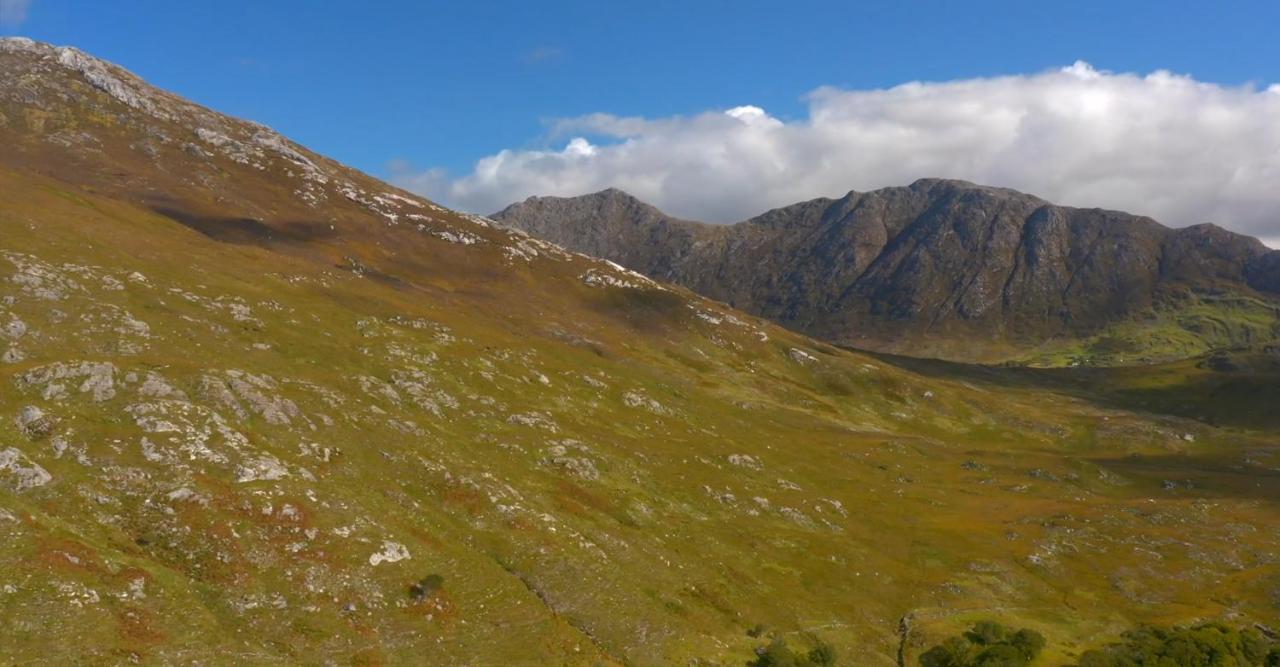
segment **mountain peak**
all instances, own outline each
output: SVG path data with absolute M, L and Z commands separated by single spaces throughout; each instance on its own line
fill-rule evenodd
M 957 189 L 978 189 L 986 187 L 967 180 L 950 178 L 936 177 L 924 177 L 914 180 L 908 187 L 914 189 L 925 189 L 933 187 L 949 187 Z
M 912 191 L 921 192 L 979 192 L 989 195 L 1005 198 L 1027 199 L 1040 201 L 1044 201 L 1040 197 L 1010 188 L 980 184 L 961 179 L 928 177 L 915 180 L 906 188 Z
M 124 105 L 159 119 L 174 121 L 201 108 L 176 96 L 160 90 L 121 66 L 96 57 L 71 46 L 57 46 L 23 37 L 0 38 L 0 53 L 29 60 L 27 67 L 40 75 L 40 85 L 53 91 L 67 93 L 69 82 L 58 76 L 59 72 L 72 74 Z M 15 77 L 9 85 L 19 85 Z M 6 87 L 0 82 L 0 88 Z
M 497 216 L 498 220 L 570 248 L 609 259 L 657 279 L 680 283 L 693 290 L 831 342 L 890 351 L 919 350 L 933 344 L 932 353 L 965 360 L 1008 354 L 1026 342 L 1094 336 L 1144 310 L 1165 308 L 1164 295 L 1172 290 L 1276 291 L 1276 260 L 1262 261 L 1262 243 L 1209 224 L 1175 231 L 1144 217 L 1114 211 L 1063 207 L 1015 190 L 944 178 L 922 178 L 905 187 L 888 187 L 835 199 L 821 198 L 781 207 L 735 225 L 709 225 L 675 220 L 615 189 L 562 201 L 553 206 L 511 207 Z M 1269 331 L 1248 329 L 1215 339 L 1214 329 L 1183 318 L 1211 346 L 1270 336 Z M 981 337 L 1001 341 L 989 351 L 953 343 Z M 1259 321 L 1275 319 L 1267 310 Z

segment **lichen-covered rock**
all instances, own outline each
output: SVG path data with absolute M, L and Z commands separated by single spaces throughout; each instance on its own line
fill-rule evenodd
M 0 481 L 14 491 L 20 492 L 48 484 L 53 478 L 44 468 L 30 460 L 24 452 L 12 447 L 0 450 Z
M 56 301 L 64 299 L 70 294 L 85 291 L 81 284 L 56 267 L 28 255 L 12 252 L 4 252 L 0 254 L 16 267 L 16 272 L 10 276 L 9 280 L 20 288 L 24 294 L 41 300 Z
M 12 340 L 17 340 L 27 333 L 28 328 L 25 322 L 15 316 L 10 316 L 10 320 L 2 327 L 0 327 L 0 336 L 8 338 Z
M 110 400 L 116 396 L 115 384 L 116 366 L 109 362 L 59 362 L 38 367 L 22 373 L 15 378 L 16 384 L 21 388 L 46 387 L 60 380 L 78 381 L 78 392 L 90 394 L 93 400 L 99 402 Z
M 153 371 L 149 371 L 137 391 L 139 396 L 144 398 L 161 399 L 187 400 L 186 393 L 174 387 L 161 375 Z
M 274 457 L 266 454 L 259 454 L 249 458 L 236 467 L 236 481 L 242 483 L 257 481 L 271 481 L 281 479 L 289 475 L 287 467 Z
M 433 378 L 426 372 L 419 369 L 398 369 L 392 372 L 392 384 L 411 397 L 417 407 L 438 417 L 443 416 L 443 408 L 456 409 L 459 405 L 457 399 L 440 388 L 432 386 L 434 382 Z
M 592 480 L 599 480 L 600 474 L 594 462 L 589 458 L 583 455 L 570 455 L 570 448 L 584 453 L 589 451 L 586 446 L 576 440 L 564 440 L 550 446 L 547 450 L 547 456 L 542 461 L 544 465 L 560 469 L 569 474 L 583 479 Z
M 55 422 L 54 418 L 46 414 L 40 407 L 28 405 L 22 408 L 15 420 L 20 430 L 29 438 L 33 440 L 45 437 L 51 433 Z
M 623 394 L 622 401 L 627 407 L 644 409 L 659 415 L 670 415 L 672 411 L 661 403 L 639 391 L 630 391 Z
M 242 407 L 224 379 L 213 375 L 203 375 L 198 382 L 197 391 L 201 398 L 212 403 L 218 408 L 227 412 L 241 420 L 248 419 L 248 412 Z
M 510 415 L 507 419 L 508 423 L 524 426 L 540 428 L 548 431 L 555 432 L 560 430 L 554 419 L 546 412 L 534 412 L 518 413 Z
M 151 434 L 161 450 L 172 450 L 181 455 L 178 460 L 195 461 L 226 465 L 248 447 L 249 442 L 247 437 L 231 428 L 220 414 L 202 405 L 179 400 L 159 400 L 150 402 L 132 404 L 125 408 L 125 413 L 131 416 L 136 424 L 144 433 Z
M 815 363 L 818 361 L 816 357 L 803 350 L 796 348 L 790 348 L 788 352 L 791 359 L 797 363 L 804 365 Z
M 748 454 L 730 454 L 727 458 L 732 465 L 748 468 L 754 470 L 763 470 L 763 465 L 758 458 Z
M 385 562 L 390 563 L 398 562 L 403 560 L 410 559 L 411 555 L 407 547 L 400 543 L 392 541 L 384 541 L 380 550 L 369 556 L 368 561 L 370 565 L 375 566 Z
M 277 383 L 270 377 L 233 370 L 226 372 L 231 391 L 248 405 L 250 411 L 259 415 L 270 424 L 279 425 L 289 425 L 291 420 L 302 417 L 301 411 L 293 401 L 273 393 L 278 387 Z

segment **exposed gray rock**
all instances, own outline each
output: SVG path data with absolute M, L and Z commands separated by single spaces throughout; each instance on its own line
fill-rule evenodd
M 149 371 L 138 391 L 139 397 L 148 398 L 187 400 L 185 393 L 169 384 L 165 378 L 156 372 Z
M 788 354 L 792 360 L 799 364 L 806 365 L 815 363 L 819 360 L 815 356 L 798 348 L 790 348 Z
M 78 392 L 90 394 L 94 401 L 100 402 L 112 399 L 116 396 L 115 383 L 116 366 L 108 362 L 59 362 L 32 369 L 16 377 L 15 381 L 20 388 L 45 387 L 59 380 L 79 380 Z
M 541 412 L 528 412 L 526 413 L 519 413 L 510 415 L 507 420 L 508 423 L 531 427 L 541 428 L 553 432 L 560 430 L 553 419 L 549 414 Z
M 570 448 L 580 453 L 587 453 L 590 449 L 576 440 L 563 440 L 547 448 L 547 457 L 543 459 L 542 464 L 561 469 L 569 474 L 585 479 L 592 480 L 598 479 L 600 475 L 595 463 L 588 457 L 581 455 L 570 455 Z
M 671 415 L 671 410 L 657 401 L 639 391 L 629 391 L 624 394 L 622 398 L 623 402 L 627 407 L 634 408 L 644 409 L 659 415 Z
M 10 277 L 10 281 L 19 286 L 24 294 L 39 299 L 53 301 L 64 299 L 70 293 L 83 291 L 83 287 L 76 281 L 57 268 L 34 257 L 12 252 L 7 252 L 2 255 L 16 267 L 16 272 Z
M 385 562 L 392 563 L 412 558 L 409 550 L 402 544 L 392 541 L 384 541 L 379 551 L 371 555 L 368 560 L 370 565 L 375 566 Z
M 292 419 L 302 417 L 302 412 L 292 400 L 270 393 L 277 389 L 277 383 L 269 377 L 232 370 L 226 373 L 229 378 L 228 384 L 232 392 L 248 405 L 250 411 L 259 415 L 270 424 L 279 425 L 289 425 Z
M 48 484 L 53 478 L 44 468 L 33 462 L 21 450 L 11 447 L 0 451 L 0 478 L 11 490 L 19 492 Z
M 211 375 L 204 375 L 199 379 L 197 391 L 201 398 L 211 403 L 220 409 L 229 412 L 240 420 L 248 419 L 248 413 L 240 404 L 235 395 L 230 389 L 226 381 L 219 377 Z
M 133 404 L 126 407 L 125 412 L 143 432 L 153 435 L 158 454 L 163 451 L 176 450 L 182 460 L 207 462 L 225 466 L 236 456 L 248 446 L 249 442 L 245 436 L 231 428 L 220 414 L 202 405 L 178 400 L 159 400 L 150 402 Z
M 599 472 L 595 465 L 591 460 L 584 457 L 562 456 L 553 456 L 546 460 L 550 465 L 561 469 L 573 475 L 584 479 L 595 480 L 599 478 Z
M 10 321 L 2 328 L 0 328 L 0 335 L 10 339 L 15 340 L 20 338 L 27 333 L 28 328 L 25 322 L 15 316 L 11 316 Z
M 289 475 L 288 469 L 276 458 L 266 454 L 260 454 L 247 460 L 236 467 L 236 481 L 242 483 L 257 481 L 271 481 L 281 479 Z
M 48 415 L 39 407 L 29 405 L 22 408 L 15 420 L 20 430 L 31 440 L 42 438 L 50 434 L 53 428 L 55 421 L 52 416 Z

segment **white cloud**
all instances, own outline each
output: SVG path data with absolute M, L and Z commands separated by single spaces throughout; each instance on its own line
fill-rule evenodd
M 402 167 L 393 174 L 397 183 L 457 207 L 486 214 L 530 195 L 578 195 L 612 186 L 622 188 L 676 216 L 718 222 L 736 221 L 774 207 L 806 199 L 911 182 L 925 176 L 950 177 L 1020 189 L 1063 204 L 1114 208 L 1152 216 L 1173 226 L 1209 221 L 1280 244 L 1280 87 L 1225 87 L 1162 71 L 1144 76 L 1101 71 L 1079 61 L 1070 67 L 1038 74 L 929 83 L 914 82 L 882 90 L 819 89 L 808 95 L 808 118 L 784 123 L 752 105 L 695 115 L 651 119 L 598 114 L 559 120 L 551 125 L 550 140 L 571 138 L 564 150 L 505 150 L 479 160 L 471 173 L 452 178 L 438 170 L 418 173 Z
M 30 0 L 0 0 L 0 25 L 9 26 L 18 26 L 26 21 L 30 4 Z

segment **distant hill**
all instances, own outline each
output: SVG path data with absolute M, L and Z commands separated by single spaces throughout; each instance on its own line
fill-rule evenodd
M 579 197 L 533 197 L 492 215 L 497 221 L 575 250 L 609 259 L 659 280 L 668 281 L 830 342 L 876 350 L 963 360 L 1019 360 L 1045 364 L 1150 362 L 1194 356 L 1213 349 L 1280 338 L 1280 251 L 1269 251 L 1260 241 L 1207 224 L 1173 230 L 1145 217 L 1115 211 L 1062 207 L 1016 191 L 952 180 L 922 179 L 910 185 L 797 203 L 733 225 L 713 225 L 675 219 L 615 188 Z

